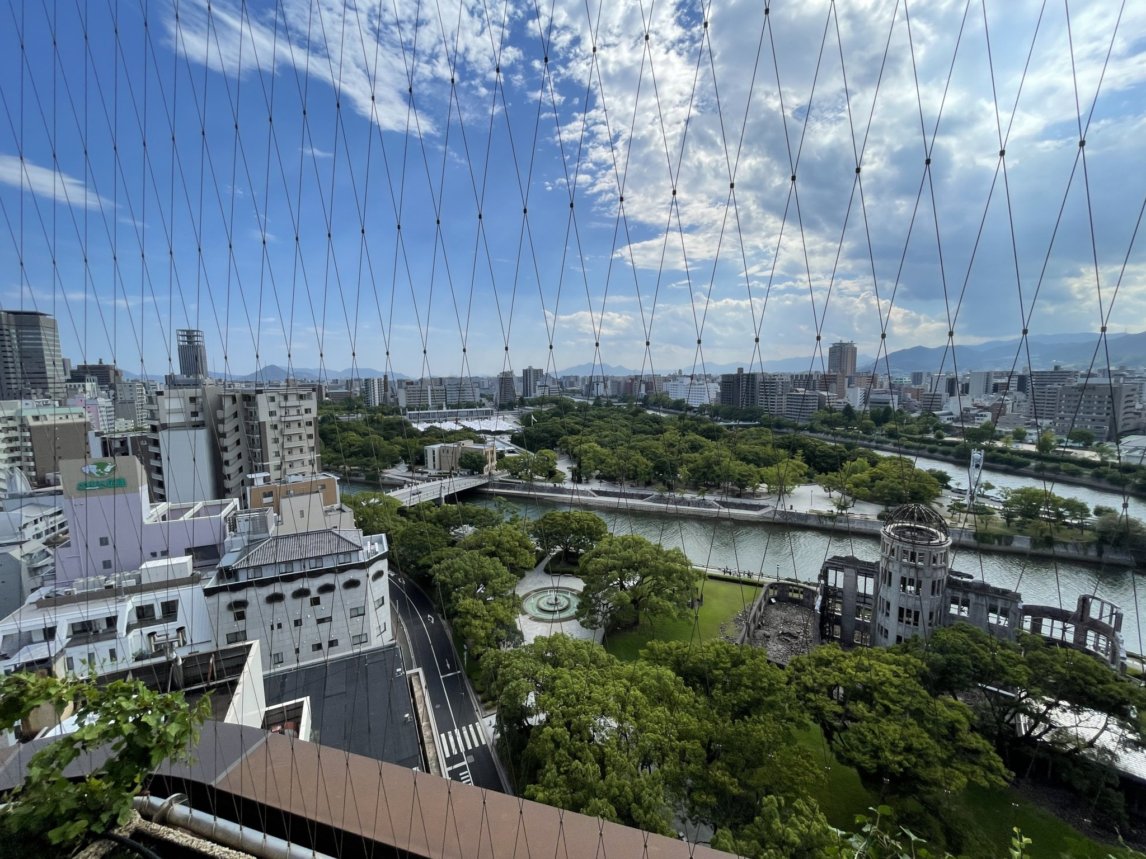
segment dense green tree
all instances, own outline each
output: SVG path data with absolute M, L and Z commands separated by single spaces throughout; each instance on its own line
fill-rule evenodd
M 1141 521 L 1135 518 L 1119 514 L 1111 510 L 1097 516 L 1095 524 L 1095 532 L 1100 546 L 1107 546 L 1134 551 L 1141 551 L 1146 548 L 1146 529 Z
M 521 774 L 526 798 L 670 835 L 675 800 L 669 787 L 679 781 L 681 764 L 700 751 L 695 739 L 703 713 L 698 699 L 670 670 L 641 661 L 621 663 L 595 643 L 554 636 L 508 652 L 490 653 L 483 662 L 483 672 L 497 705 L 499 729 L 516 771 Z
M 1117 729 L 1139 737 L 1143 727 L 1136 716 L 1146 704 L 1146 693 L 1138 684 L 1089 655 L 1070 647 L 1057 646 L 1037 636 L 1021 635 L 1017 643 L 996 639 L 965 623 L 935 631 L 926 642 L 914 641 L 907 646 L 926 664 L 925 681 L 931 692 L 972 701 L 980 730 L 1002 750 L 1025 745 L 1028 755 L 1040 751 L 1075 756 L 1091 751 L 1104 732 Z M 1092 710 L 1106 717 L 1101 731 L 1082 739 L 1070 733 L 1055 731 L 1056 715 L 1068 711 Z
M 1076 428 L 1069 431 L 1067 435 L 1068 440 L 1087 448 L 1091 447 L 1094 443 L 1096 439 L 1094 431 L 1084 428 Z
M 508 456 L 501 462 L 501 466 L 511 477 L 529 482 L 539 479 L 545 480 L 556 468 L 557 458 L 556 454 L 550 450 L 542 450 L 535 453 L 523 452 L 513 456 Z
M 460 528 L 470 527 L 480 529 L 496 526 L 504 521 L 505 516 L 502 511 L 471 503 L 455 503 L 438 505 L 428 501 L 415 507 L 406 509 L 407 514 L 411 519 L 431 522 L 447 531 L 452 532 Z
M 794 730 L 808 723 L 798 706 L 783 670 L 769 663 L 766 650 L 716 640 L 697 645 L 686 642 L 651 642 L 643 655 L 649 662 L 669 668 L 704 700 L 712 715 L 702 726 L 703 757 L 696 758 L 684 772 L 683 794 L 689 818 L 716 828 L 736 830 L 752 821 L 765 797 L 777 795 L 809 803 L 819 773 L 807 751 L 796 741 Z
M 804 482 L 808 474 L 808 467 L 802 459 L 797 457 L 784 459 L 774 465 L 763 468 L 760 472 L 760 478 L 768 486 L 769 492 L 776 494 L 781 502 L 791 489 Z
M 915 467 L 909 459 L 902 457 L 883 457 L 872 467 L 863 467 L 864 459 L 850 462 L 833 475 L 823 475 L 820 480 L 858 499 L 888 505 L 893 505 L 913 502 L 928 503 L 939 497 L 941 490 L 938 480 L 926 471 Z
M 1044 454 L 1050 454 L 1054 450 L 1057 443 L 1056 437 L 1053 431 L 1049 430 L 1045 430 L 1039 434 L 1036 443 L 1036 447 L 1039 453 Z
M 368 535 L 383 533 L 387 535 L 391 542 L 395 542 L 406 523 L 400 516 L 401 505 L 398 500 L 382 493 L 367 492 L 346 495 L 342 497 L 343 503 L 353 512 L 355 525 Z
M 456 632 L 474 655 L 479 656 L 487 650 L 518 641 L 520 636 L 516 621 L 520 610 L 520 600 L 513 591 L 518 578 L 494 557 L 488 557 L 477 551 L 461 551 L 434 565 L 429 573 L 435 591 Z
M 589 628 L 617 629 L 634 626 L 646 618 L 683 616 L 696 592 L 699 575 L 683 552 L 677 549 L 666 549 L 637 535 L 607 536 L 580 560 L 578 574 L 584 583 L 578 610 L 578 619 Z
M 446 530 L 433 522 L 425 521 L 408 522 L 402 529 L 391 547 L 390 554 L 391 559 L 396 562 L 401 571 L 410 574 L 417 574 L 426 572 L 432 564 L 434 553 L 449 546 L 451 542 L 449 535 Z
M 560 550 L 566 560 L 590 550 L 609 533 L 604 521 L 595 513 L 584 511 L 550 511 L 531 523 L 530 531 L 544 554 Z
M 872 789 L 907 797 L 935 797 L 945 790 L 960 791 L 969 782 L 989 786 L 1003 786 L 1007 771 L 989 743 L 972 729 L 973 716 L 967 705 L 951 698 L 935 698 L 924 685 L 925 665 L 920 659 L 901 651 L 865 648 L 846 652 L 831 644 L 792 660 L 788 670 L 798 700 L 821 729 L 838 759 L 856 768 L 862 779 Z
M 486 467 L 486 456 L 476 451 L 468 450 L 461 453 L 459 457 L 459 468 L 464 471 L 468 471 L 477 474 L 483 473 Z
M 459 547 L 497 560 L 511 572 L 520 575 L 532 569 L 537 561 L 533 542 L 520 525 L 512 523 L 505 523 L 481 529 L 461 541 Z
M 1028 434 L 1027 430 L 1023 427 L 1017 427 L 1012 430 L 1011 436 L 1018 444 L 1024 442 Z

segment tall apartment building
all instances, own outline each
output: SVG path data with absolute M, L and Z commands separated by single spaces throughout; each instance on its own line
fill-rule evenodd
M 213 419 L 219 407 L 219 389 L 211 384 L 200 387 L 170 387 L 157 390 L 147 409 L 147 452 L 146 465 L 149 484 L 155 499 L 176 503 L 188 503 L 221 497 L 219 474 L 220 453 Z
M 745 372 L 739 367 L 735 374 L 722 374 L 720 384 L 719 401 L 722 406 L 731 406 L 739 408 L 760 408 L 771 414 L 779 416 L 784 413 L 786 396 L 795 386 L 790 376 L 759 372 Z
M 372 407 L 387 405 L 395 401 L 395 394 L 394 387 L 386 374 L 381 377 L 366 378 L 362 380 L 362 392 L 366 405 Z
M 0 311 L 0 400 L 39 398 L 57 399 L 64 396 L 66 379 L 56 319 L 48 314 L 32 311 Z
M 857 348 L 854 342 L 848 341 L 839 341 L 829 346 L 828 363 L 828 372 L 844 377 L 855 375 L 857 366 Z
M 18 466 L 35 484 L 44 484 L 50 474 L 58 473 L 60 460 L 85 457 L 88 453 L 88 415 L 82 408 L 57 406 L 50 401 L 0 401 L 0 465 Z
M 212 383 L 193 387 L 170 387 L 158 391 L 149 407 L 147 471 L 149 483 L 156 498 L 181 503 L 224 497 L 238 499 L 254 474 L 263 474 L 266 480 L 279 481 L 294 476 L 311 476 L 318 470 L 317 395 L 313 388 L 292 386 L 224 389 Z
M 764 374 L 759 372 L 745 372 L 741 367 L 734 373 L 721 375 L 720 390 L 720 406 L 742 408 L 755 407 L 759 405 L 759 387 Z
M 543 370 L 531 367 L 526 367 L 522 372 L 522 397 L 527 398 L 532 398 L 538 396 L 538 386 L 543 384 L 545 377 L 545 371 Z
M 1059 390 L 1062 386 L 1077 383 L 1078 373 L 1073 370 L 1066 370 L 1056 367 L 1052 370 L 1032 371 L 1026 379 L 1026 386 L 1030 401 L 1030 413 L 1039 429 L 1053 429 L 1058 413 Z
M 518 394 L 516 389 L 515 376 L 512 371 L 504 371 L 498 375 L 496 393 L 495 397 L 496 403 L 499 407 L 508 407 L 512 408 L 516 403 Z
M 155 392 L 155 386 L 153 382 L 138 380 L 119 381 L 114 387 L 115 417 L 119 420 L 127 421 L 131 426 L 142 427 L 147 424 L 149 417 L 149 403 Z
M 192 329 L 177 329 L 177 350 L 180 375 L 185 377 L 203 379 L 209 375 L 204 336 L 202 330 Z
M 1091 431 L 1097 440 L 1116 441 L 1119 430 L 1124 426 L 1125 419 L 1138 403 L 1135 386 L 1108 382 L 1099 378 L 1088 381 L 1062 385 L 1057 388 L 1057 401 L 1053 424 L 1056 433 L 1065 437 L 1072 429 L 1083 429 Z
M 239 497 L 249 475 L 262 474 L 271 482 L 283 481 L 292 476 L 312 476 L 319 470 L 317 428 L 317 394 L 312 388 L 283 386 L 228 390 L 220 392 L 216 426 L 221 463 L 221 490 L 225 497 Z

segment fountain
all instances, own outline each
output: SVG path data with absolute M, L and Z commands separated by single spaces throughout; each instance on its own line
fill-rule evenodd
M 560 622 L 572 619 L 575 616 L 579 600 L 577 590 L 558 586 L 550 586 L 532 592 L 524 596 L 522 601 L 525 613 L 534 620 L 545 622 Z

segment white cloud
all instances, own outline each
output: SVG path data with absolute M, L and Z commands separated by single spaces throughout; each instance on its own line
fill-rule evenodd
M 112 205 L 86 186 L 84 182 L 66 173 L 38 165 L 25 158 L 22 163 L 18 156 L 0 154 L 0 182 L 15 188 L 28 191 L 38 196 L 61 204 L 90 209 L 104 208 Z

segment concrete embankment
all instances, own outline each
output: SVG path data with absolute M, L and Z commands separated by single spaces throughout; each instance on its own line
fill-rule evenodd
M 568 486 L 546 486 L 498 480 L 478 490 L 484 494 L 586 508 L 612 509 L 704 519 L 720 519 L 877 537 L 883 524 L 873 516 L 824 510 L 781 509 L 769 500 L 745 499 L 722 496 L 705 497 L 689 494 L 667 494 L 632 489 Z M 1130 554 L 1108 547 L 1100 556 L 1092 543 L 1057 542 L 1052 546 L 1034 546 L 1030 537 L 1022 535 L 1001 537 L 1001 542 L 979 542 L 972 530 L 957 527 L 950 529 L 954 546 L 989 553 L 1011 554 L 1097 566 L 1134 568 L 1138 566 Z

